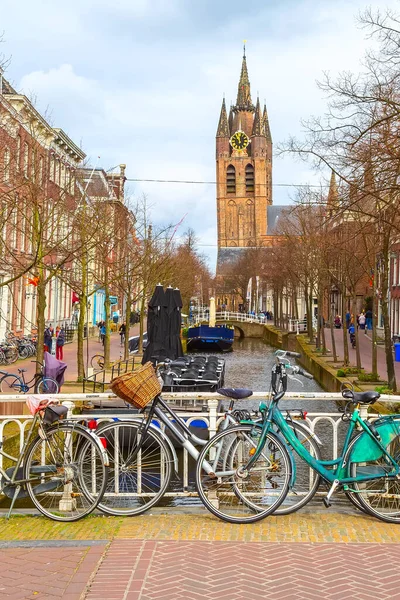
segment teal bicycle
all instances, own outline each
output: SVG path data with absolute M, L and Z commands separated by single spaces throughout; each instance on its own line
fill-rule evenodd
M 236 523 L 246 523 L 258 521 L 272 513 L 279 507 L 296 482 L 296 463 L 294 453 L 298 455 L 314 473 L 328 485 L 329 489 L 323 500 L 326 507 L 331 506 L 331 497 L 335 491 L 342 489 L 357 508 L 386 522 L 400 523 L 400 415 L 383 416 L 372 423 L 360 417 L 361 405 L 372 405 L 380 396 L 378 392 L 370 391 L 358 393 L 349 388 L 343 390 L 342 395 L 348 402 L 341 418 L 349 424 L 341 455 L 337 459 L 323 460 L 311 454 L 294 433 L 277 407 L 286 392 L 288 372 L 309 378 L 313 377 L 297 366 L 291 365 L 287 357 L 299 357 L 297 353 L 276 351 L 276 364 L 272 370 L 270 403 L 260 403 L 260 410 L 263 416 L 261 424 L 248 420 L 224 431 L 212 438 L 203 449 L 198 460 L 196 470 L 196 481 L 199 494 L 204 504 L 213 514 L 226 521 Z M 201 465 L 208 463 L 214 467 L 206 476 Z M 307 497 L 308 502 L 318 489 L 315 485 Z

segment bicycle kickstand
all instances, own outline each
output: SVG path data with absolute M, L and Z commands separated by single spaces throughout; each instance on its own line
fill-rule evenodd
M 339 480 L 334 480 L 330 489 L 326 497 L 323 498 L 323 502 L 326 508 L 329 508 L 331 505 L 330 499 L 339 484 Z
M 21 485 L 17 485 L 15 490 L 14 495 L 12 499 L 10 507 L 6 517 L 7 521 L 11 516 L 11 515 L 15 502 L 18 497 L 20 491 L 22 487 Z

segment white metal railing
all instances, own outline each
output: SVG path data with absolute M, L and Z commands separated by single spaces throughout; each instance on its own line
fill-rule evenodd
M 215 434 L 224 415 L 218 412 L 218 402 L 227 399 L 215 393 L 166 393 L 162 395 L 165 400 L 181 403 L 192 401 L 202 402 L 205 410 L 198 412 L 189 409 L 178 413 L 187 419 L 188 424 L 201 420 L 206 425 L 210 438 Z M 322 438 L 324 445 L 324 452 L 328 458 L 337 458 L 339 451 L 339 426 L 345 427 L 341 419 L 342 413 L 336 412 L 311 412 L 307 413 L 306 420 L 309 427 L 314 433 L 318 429 L 321 423 L 325 423 L 329 428 L 329 433 Z M 60 394 L 56 397 L 69 408 L 68 418 L 82 420 L 82 415 L 71 414 L 77 402 L 96 400 L 109 401 L 116 398 L 110 393 L 102 394 Z M 22 449 L 24 432 L 32 419 L 32 415 L 20 414 L 14 415 L 0 415 L 0 441 L 3 442 L 5 429 L 9 423 L 15 424 L 10 434 L 15 435 L 15 425 L 19 436 L 19 445 Z M 330 401 L 343 399 L 339 393 L 331 393 L 289 393 L 285 399 L 299 401 L 297 408 L 301 408 L 301 400 L 314 401 Z M 167 493 L 170 496 L 193 496 L 194 493 L 186 490 L 189 480 L 189 456 L 186 450 L 183 451 L 182 471 L 179 475 L 183 484 L 182 489 Z M 90 415 L 83 416 L 88 420 L 94 418 L 102 420 L 140 418 L 142 414 L 119 414 L 109 409 L 106 414 L 99 409 L 96 413 L 94 409 Z M 0 411 L 2 403 L 19 403 L 26 400 L 26 396 L 8 396 L 2 395 L 0 399 Z M 254 392 L 250 400 L 265 400 L 268 396 L 268 392 Z M 390 396 L 384 395 L 379 399 L 383 402 L 400 402 L 400 396 Z M 329 437 L 331 447 L 327 447 L 325 437 Z M 3 458 L 0 454 L 0 466 L 3 467 Z M 245 406 L 245 401 L 241 401 L 241 406 Z M 320 438 L 321 434 L 317 431 Z
M 296 334 L 302 333 L 307 331 L 308 324 L 306 319 L 301 320 L 297 319 L 289 319 L 288 324 L 288 331 L 298 333 Z M 312 323 L 313 329 L 317 330 L 317 319 L 313 316 Z
M 267 317 L 259 313 L 254 315 L 248 313 L 225 311 L 220 311 L 216 313 L 216 321 L 233 321 L 254 323 L 258 323 L 262 324 L 267 323 Z M 199 321 L 209 321 L 209 311 L 200 312 L 195 315 L 195 319 Z

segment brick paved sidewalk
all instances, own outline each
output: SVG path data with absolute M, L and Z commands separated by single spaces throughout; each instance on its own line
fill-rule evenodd
M 331 599 L 353 598 L 357 600 L 372 599 L 400 598 L 397 571 L 400 558 L 400 526 L 387 524 L 352 510 L 342 514 L 330 511 L 315 513 L 299 512 L 289 516 L 271 517 L 252 525 L 231 525 L 218 520 L 202 509 L 186 514 L 177 509 L 167 514 L 159 508 L 141 516 L 129 518 L 94 516 L 69 524 L 51 522 L 43 517 L 13 517 L 10 521 L 0 520 L 0 559 L 2 566 L 0 585 L 0 599 L 14 599 L 115 600 L 198 600 L 210 598 L 214 600 L 259 599 Z

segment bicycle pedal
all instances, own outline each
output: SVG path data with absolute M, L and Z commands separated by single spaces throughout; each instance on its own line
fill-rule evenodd
M 332 504 L 331 503 L 326 497 L 324 499 L 323 497 L 323 502 L 326 508 L 330 508 Z

